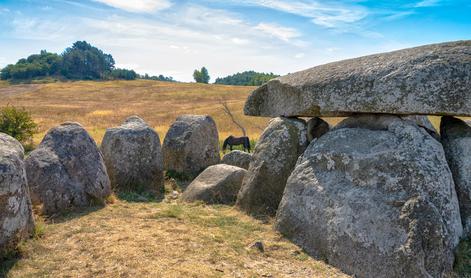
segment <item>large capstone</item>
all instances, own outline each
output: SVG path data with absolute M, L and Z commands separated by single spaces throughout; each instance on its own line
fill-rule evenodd
M 275 117 L 280 116 L 349 116 L 356 113 L 424 114 L 432 115 L 462 115 L 471 116 L 471 40 L 429 45 L 373 55 L 326 64 L 278 78 L 273 79 L 253 92 L 249 97 L 245 105 L 244 111 L 246 115 Z
M 164 163 L 165 170 L 179 174 L 188 177 L 195 177 L 207 167 L 219 163 L 220 159 L 219 150 L 219 139 L 216 124 L 210 116 L 190 115 L 184 115 L 178 117 L 174 123 L 172 124 L 165 137 L 163 145 Z
M 309 145 L 289 179 L 276 218 L 276 229 L 299 245 L 312 255 L 324 258 L 331 264 L 356 277 L 442 277 L 452 271 L 454 257 L 453 252 L 462 234 L 462 227 L 453 179 L 440 143 L 412 121 L 395 116 L 373 116 L 368 115 L 347 119 L 337 127 Z
M 224 204 L 231 205 L 235 203 L 237 195 L 239 191 L 244 177 L 247 171 L 244 169 L 234 166 L 223 164 L 217 164 L 209 167 L 202 172 L 187 188 L 182 195 L 182 199 L 187 202 L 202 201 L 208 204 Z
M 224 155 L 222 159 L 221 163 L 225 164 L 230 165 L 236 166 L 247 170 L 249 167 L 250 163 L 253 159 L 252 154 L 238 150 L 234 150 Z
M 44 213 L 50 215 L 76 208 L 80 208 L 98 204 L 104 204 L 105 198 L 111 194 L 110 182 L 102 156 L 95 142 L 79 123 L 68 122 L 49 130 L 40 144 L 26 159 L 27 176 L 33 204 L 41 204 Z
M 24 154 L 22 145 L 13 138 L 6 134 L 0 133 L 0 261 L 9 252 L 15 249 L 18 243 L 30 236 L 34 228 L 31 203 L 27 182 L 25 169 L 23 159 Z
M 467 123 L 459 119 L 452 117 L 442 117 L 440 130 L 442 142 L 449 165 L 452 172 L 460 205 L 461 217 L 465 236 L 471 236 L 471 126 Z
M 268 126 L 264 131 L 259 140 L 255 148 L 248 172 L 244 179 L 243 184 L 238 196 L 236 205 L 244 211 L 255 216 L 275 214 L 282 196 L 287 180 L 293 169 L 299 156 L 303 153 L 307 145 L 306 123 L 302 120 L 279 117 L 271 120 Z
M 113 187 L 120 191 L 133 191 L 142 192 L 144 191 L 153 193 L 157 196 L 161 196 L 164 188 L 163 163 L 163 158 L 159 135 L 143 120 L 136 116 L 130 116 L 121 126 L 107 129 L 101 145 L 101 149 L 103 154 L 108 173 Z

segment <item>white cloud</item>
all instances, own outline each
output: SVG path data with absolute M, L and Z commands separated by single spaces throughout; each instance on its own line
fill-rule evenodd
M 329 3 L 314 1 L 308 1 L 266 0 L 244 0 L 236 2 L 242 4 L 259 6 L 305 17 L 310 18 L 312 22 L 318 25 L 331 28 L 344 27 L 344 25 L 360 21 L 368 15 L 367 9 L 358 5 L 352 5 Z
M 425 0 L 421 1 L 415 4 L 414 7 L 419 8 L 426 7 L 430 7 L 435 6 L 439 4 L 439 0 Z
M 259 30 L 274 37 L 286 42 L 290 41 L 293 38 L 299 37 L 300 33 L 296 30 L 292 28 L 285 27 L 275 24 L 263 23 L 259 23 L 255 28 L 255 30 Z
M 172 6 L 172 2 L 168 0 L 110 0 L 94 0 L 96 1 L 113 7 L 131 12 L 140 13 L 151 13 L 160 10 L 166 9 Z

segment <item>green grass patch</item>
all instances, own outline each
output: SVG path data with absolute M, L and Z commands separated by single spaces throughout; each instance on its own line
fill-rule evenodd
M 457 249 L 456 253 L 454 269 L 458 276 L 459 277 L 471 278 L 471 239 L 469 238 L 461 241 Z

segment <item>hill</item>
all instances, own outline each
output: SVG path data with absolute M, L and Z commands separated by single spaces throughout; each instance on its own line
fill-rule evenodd
M 62 82 L 45 84 L 17 85 L 9 86 L 0 84 L 0 106 L 13 105 L 25 108 L 32 113 L 33 118 L 39 124 L 39 129 L 34 138 L 34 143 L 39 143 L 47 130 L 65 121 L 77 121 L 85 127 L 99 144 L 102 139 L 106 128 L 118 125 L 127 117 L 134 114 L 139 115 L 155 128 L 162 141 L 167 130 L 176 117 L 183 114 L 209 114 L 215 119 L 220 133 L 220 141 L 229 135 L 242 136 L 241 132 L 224 113 L 222 109 L 221 100 L 226 102 L 234 114 L 243 124 L 246 128 L 249 136 L 254 139 L 258 138 L 269 119 L 243 116 L 242 110 L 246 97 L 255 87 L 244 87 L 187 83 L 163 82 L 148 80 L 135 80 L 133 81 L 112 81 L 100 82 L 90 81 Z

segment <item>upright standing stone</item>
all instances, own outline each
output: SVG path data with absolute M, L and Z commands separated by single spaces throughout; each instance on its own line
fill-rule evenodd
M 471 126 L 462 120 L 452 117 L 443 117 L 440 126 L 441 139 L 449 165 L 453 175 L 460 206 L 461 218 L 464 230 L 464 234 L 466 237 L 471 235 Z
M 292 119 L 279 117 L 271 120 L 268 126 L 264 131 L 256 145 L 253 155 L 253 160 L 245 177 L 237 199 L 236 205 L 244 211 L 253 215 L 273 215 L 275 214 L 282 196 L 287 180 L 293 169 L 299 156 L 303 153 L 307 145 L 306 125 L 305 121 L 298 119 Z
M 79 123 L 68 122 L 49 130 L 40 144 L 26 159 L 26 171 L 33 204 L 41 204 L 44 213 L 49 215 L 76 208 L 85 207 L 96 204 L 103 204 L 106 197 L 111 194 L 110 182 L 102 156 L 95 142 Z
M 31 204 L 27 183 L 23 159 L 24 154 L 22 145 L 13 138 L 0 132 L 0 259 L 15 248 L 19 241 L 26 239 L 32 233 L 34 226 Z
M 350 116 L 356 113 L 382 113 L 397 114 L 454 115 L 471 116 L 471 40 L 429 45 L 335 62 L 319 66 L 271 80 L 256 90 L 248 97 L 244 110 L 246 115 L 259 116 L 303 116 L 307 117 L 326 116 Z
M 453 252 L 459 241 L 462 231 L 458 202 L 451 173 L 441 144 L 413 122 L 396 116 L 375 116 L 365 115 L 346 120 L 310 145 L 298 162 L 288 181 L 276 218 L 276 229 L 298 244 L 308 252 L 326 259 L 329 263 L 356 277 L 443 277 L 452 271 L 454 256 Z
M 155 193 L 157 195 L 162 195 L 164 188 L 163 165 L 163 158 L 159 136 L 145 121 L 136 116 L 130 116 L 121 126 L 107 129 L 101 145 L 101 148 L 110 178 L 112 186 L 119 190 L 130 191 L 146 191 Z
M 223 164 L 217 164 L 209 167 L 196 177 L 182 194 L 182 200 L 189 202 L 198 201 L 202 201 L 208 204 L 222 204 L 233 205 L 236 200 L 237 194 L 239 191 L 244 177 L 247 171 L 239 167 Z
M 165 170 L 175 172 L 190 177 L 195 177 L 202 171 L 209 166 L 219 163 L 220 159 L 219 148 L 219 139 L 216 124 L 210 116 L 190 115 L 184 115 L 178 117 L 174 123 L 172 124 L 165 137 L 163 145 L 164 162 Z
M 239 167 L 247 170 L 249 167 L 250 163 L 253 159 L 252 154 L 238 150 L 233 150 L 223 156 L 221 163 L 225 164 Z

